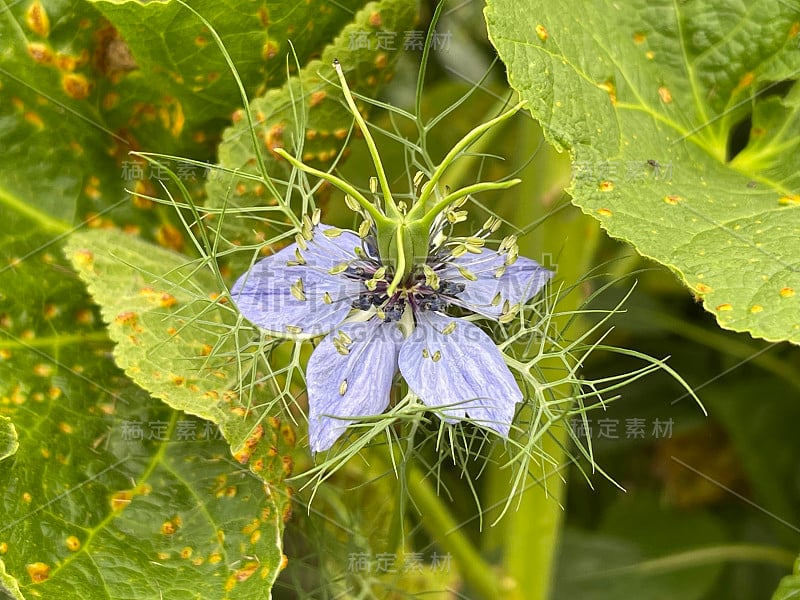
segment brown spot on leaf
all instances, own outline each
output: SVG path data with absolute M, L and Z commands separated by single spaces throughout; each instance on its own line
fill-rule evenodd
M 94 36 L 97 42 L 94 58 L 95 67 L 113 81 L 117 82 L 128 72 L 139 68 L 127 44 L 112 25 L 108 24 L 96 32 Z
M 382 26 L 382 19 L 380 13 L 376 11 L 370 15 L 368 22 L 371 26 L 376 28 Z
M 110 92 L 104 96 L 102 101 L 102 105 L 105 110 L 110 110 L 114 108 L 119 102 L 120 96 L 117 92 Z
M 257 15 L 262 26 L 266 28 L 270 25 L 270 20 L 268 8 L 263 4 L 257 11 Z

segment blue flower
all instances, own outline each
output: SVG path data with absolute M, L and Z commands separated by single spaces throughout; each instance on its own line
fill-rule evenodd
M 243 316 L 272 335 L 311 338 L 327 334 L 310 356 L 306 371 L 309 408 L 309 438 L 312 452 L 326 450 L 360 417 L 381 414 L 389 404 L 392 383 L 398 368 L 413 393 L 450 423 L 467 418 L 506 437 L 522 394 L 500 351 L 490 337 L 470 321 L 447 314 L 452 307 L 504 322 L 512 319 L 522 305 L 538 293 L 553 274 L 532 260 L 518 256 L 514 238 L 506 238 L 495 251 L 484 248 L 484 241 L 498 223 L 491 220 L 481 229 L 485 234 L 447 243 L 441 222 L 434 228 L 425 262 L 413 266 L 400 280 L 391 265 L 382 265 L 373 228 L 361 234 L 306 221 L 294 243 L 257 263 L 236 282 L 230 294 Z

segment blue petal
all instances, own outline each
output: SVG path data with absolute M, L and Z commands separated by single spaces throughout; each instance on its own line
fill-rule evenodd
M 507 436 L 515 411 L 515 404 L 523 399 L 520 389 L 491 338 L 479 328 L 465 320 L 431 312 L 417 314 L 417 327 L 399 349 L 399 367 L 411 390 L 427 405 L 433 407 L 447 407 L 442 411 L 448 420 L 463 419 L 465 415 L 482 425 Z
M 506 307 L 524 304 L 539 292 L 554 273 L 540 266 L 536 261 L 519 256 L 513 264 L 505 266 L 507 254 L 482 248 L 481 254 L 468 253 L 450 260 L 449 266 L 442 271 L 441 278 L 452 282 L 465 284 L 465 290 L 458 294 L 456 304 L 487 317 L 495 319 L 499 318 Z M 464 276 L 457 268 L 465 269 L 474 275 L 477 279 L 473 281 Z
M 259 261 L 236 281 L 231 291 L 231 296 L 240 312 L 249 320 L 260 327 L 278 335 L 295 334 L 311 336 L 324 334 L 343 321 L 351 310 L 351 304 L 363 287 L 360 283 L 339 275 L 331 275 L 328 270 L 336 265 L 356 258 L 353 249 L 361 244 L 357 235 L 345 230 L 337 238 L 329 238 L 321 232 L 331 228 L 321 225 L 313 230 L 313 238 L 306 243 L 307 248 L 303 250 L 295 243 Z M 297 264 L 297 251 L 305 264 Z
M 397 366 L 398 347 L 403 337 L 396 323 L 386 323 L 375 317 L 366 321 L 345 323 L 329 334 L 314 351 L 308 362 L 306 373 L 309 404 L 309 441 L 312 452 L 327 450 L 344 432 L 346 427 L 362 416 L 381 414 L 388 405 L 391 386 Z

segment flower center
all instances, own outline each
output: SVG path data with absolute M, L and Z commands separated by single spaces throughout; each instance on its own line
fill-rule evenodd
M 372 307 L 376 307 L 378 316 L 386 322 L 400 321 L 407 307 L 411 308 L 413 314 L 424 311 L 443 311 L 459 293 L 464 291 L 466 284 L 442 280 L 428 267 L 414 269 L 401 283 L 393 293 L 389 294 L 388 290 L 394 274 L 392 269 L 387 269 L 369 260 L 362 260 L 349 265 L 343 275 L 361 281 L 365 288 L 352 303 L 352 307 L 361 310 L 368 310 Z

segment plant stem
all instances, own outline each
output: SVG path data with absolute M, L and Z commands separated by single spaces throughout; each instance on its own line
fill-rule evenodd
M 552 594 L 553 581 L 563 519 L 568 457 L 569 431 L 567 425 L 553 424 L 542 441 L 542 449 L 556 463 L 531 463 L 520 500 L 488 536 L 487 543 L 502 551 L 508 575 L 513 578 L 524 600 L 548 600 Z M 599 236 L 599 230 L 593 221 L 572 208 L 557 212 L 532 234 L 519 240 L 520 254 L 545 262 L 546 252 L 557 257 L 557 279 L 569 285 L 580 278 L 589 268 Z M 557 181 L 566 183 L 568 163 L 545 148 L 549 155 L 533 161 L 522 176 L 523 184 L 517 188 L 518 208 L 510 220 L 521 227 L 549 213 L 553 209 L 541 200 Z M 521 156 L 527 156 L 539 146 L 540 134 L 532 120 L 524 118 L 523 123 L 512 123 L 521 133 Z M 489 491 L 495 496 L 486 500 L 491 507 L 494 501 L 508 496 L 509 474 L 493 465 L 489 470 Z M 558 312 L 569 313 L 578 308 L 584 300 L 585 290 L 577 287 L 559 299 Z M 553 318 L 552 323 L 561 334 L 571 339 L 588 327 L 578 318 L 570 322 L 570 331 L 564 331 L 570 316 L 566 315 Z M 539 362 L 542 371 L 554 373 L 565 368 L 561 361 L 552 359 Z M 566 399 L 572 395 L 573 389 L 555 389 L 555 393 Z M 550 269 L 554 265 L 543 264 Z
M 410 496 L 420 513 L 421 523 L 430 536 L 450 555 L 458 566 L 462 578 L 483 600 L 510 599 L 508 592 L 503 590 L 500 577 L 483 558 L 466 536 L 422 472 L 415 464 L 409 464 L 406 482 Z

